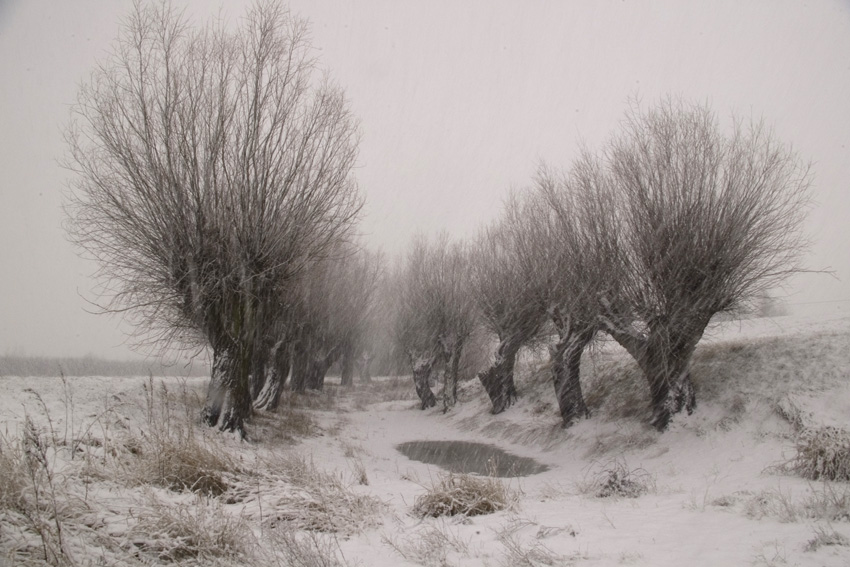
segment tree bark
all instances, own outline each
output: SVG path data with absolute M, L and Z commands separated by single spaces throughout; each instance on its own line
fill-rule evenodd
M 460 361 L 463 349 L 463 341 L 457 341 L 451 345 L 444 346 L 445 369 L 444 374 L 443 399 L 443 411 L 446 412 L 457 403 L 458 374 Z
M 294 392 L 304 392 L 307 387 L 308 381 L 307 377 L 309 365 L 309 356 L 301 344 L 295 346 L 292 356 L 292 365 L 290 383 L 290 389 Z
M 350 387 L 354 385 L 353 376 L 354 376 L 355 356 L 355 350 L 351 344 L 347 344 L 343 350 L 341 358 L 341 386 Z
M 205 404 L 202 410 L 201 415 L 202 422 L 211 427 L 215 427 L 218 423 L 221 413 L 227 389 L 227 370 L 229 366 L 228 356 L 225 351 L 218 349 L 214 349 L 213 354 L 213 361 L 210 381 L 208 387 Z
M 550 353 L 554 387 L 564 427 L 569 427 L 578 419 L 591 417 L 583 396 L 580 378 L 580 366 L 582 353 L 593 337 L 595 331 L 591 329 L 581 332 L 569 332 L 562 336 L 557 343 L 550 348 Z
M 431 389 L 429 383 L 430 376 L 436 357 L 433 355 L 425 355 L 417 358 L 411 357 L 413 368 L 413 379 L 417 394 L 421 402 L 421 409 L 424 410 L 435 406 L 437 402 L 436 398 Z
M 308 362 L 307 379 L 306 388 L 313 390 L 321 390 L 323 387 L 325 368 L 322 360 L 315 360 L 315 359 Z
M 278 407 L 281 394 L 290 370 L 291 362 L 291 358 L 289 345 L 279 342 L 274 348 L 272 352 L 272 367 L 265 385 L 262 391 L 255 402 L 255 408 L 267 411 L 275 411 Z
M 639 336 L 635 333 L 622 331 L 610 325 L 606 325 L 606 330 L 636 361 L 649 385 L 651 401 L 651 413 L 650 424 L 658 430 L 663 432 L 668 428 L 672 416 L 684 409 L 690 415 L 696 407 L 696 394 L 691 380 L 689 368 L 692 356 L 708 322 L 700 320 L 695 324 L 684 326 L 662 326 L 650 329 L 645 336 Z M 671 339 L 668 335 L 671 327 L 677 331 L 676 336 Z
M 324 381 L 328 371 L 338 357 L 339 349 L 335 347 L 330 349 L 327 353 L 313 356 L 309 362 L 308 366 L 307 381 L 307 389 L 323 390 Z
M 486 370 L 478 374 L 479 379 L 490 397 L 492 405 L 492 414 L 498 414 L 508 408 L 517 397 L 516 387 L 514 381 L 514 370 L 517 354 L 523 342 L 516 340 L 509 339 L 502 340 L 498 348 L 494 364 Z
M 228 357 L 229 365 L 226 382 L 227 386 L 219 420 L 218 426 L 221 431 L 237 432 L 244 440 L 246 435 L 245 428 L 245 421 L 250 417 L 253 408 L 250 387 L 250 372 L 252 360 L 251 349 L 241 348 L 236 357 Z
M 252 400 L 257 400 L 265 385 L 267 378 L 267 369 L 268 353 L 264 346 L 258 344 L 253 357 L 250 378 L 250 383 Z
M 651 340 L 647 341 L 644 354 L 637 362 L 648 381 L 650 388 L 652 415 L 649 423 L 659 431 L 666 431 L 673 415 L 685 409 L 690 416 L 696 406 L 696 397 L 689 371 L 690 361 L 699 337 L 692 337 L 686 343 L 671 346 L 661 345 Z

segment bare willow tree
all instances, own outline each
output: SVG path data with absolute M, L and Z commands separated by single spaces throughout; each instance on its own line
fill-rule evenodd
M 210 346 L 213 354 L 213 373 L 203 418 L 211 425 L 244 433 L 243 422 L 251 414 L 250 374 L 261 322 L 275 319 L 273 311 L 281 294 L 313 262 L 322 257 L 348 232 L 362 205 L 351 172 L 357 154 L 358 130 L 341 90 L 317 75 L 305 23 L 272 2 L 256 4 L 234 28 L 213 24 L 195 28 L 171 6 L 136 7 L 121 32 L 111 56 L 101 63 L 81 87 L 67 134 L 70 155 L 67 166 L 75 173 L 68 201 L 70 235 L 99 265 L 105 311 L 123 311 L 137 326 L 139 336 L 156 345 L 190 344 Z
M 322 390 L 328 370 L 346 354 L 346 350 L 356 348 L 367 319 L 382 266 L 379 257 L 364 250 L 357 250 L 350 246 L 345 246 L 340 251 L 338 257 L 318 263 L 311 268 L 301 287 L 301 294 L 295 313 L 293 340 L 292 346 L 294 351 L 291 387 L 295 392 L 310 389 Z
M 470 272 L 469 249 L 461 242 L 450 242 L 447 235 L 441 234 L 429 249 L 430 253 L 426 261 L 427 271 L 426 287 L 433 314 L 431 321 L 435 326 L 432 331 L 436 339 L 443 365 L 443 407 L 445 412 L 457 403 L 459 370 L 465 348 L 477 325 L 477 318 L 474 301 L 469 284 Z
M 521 348 L 533 341 L 544 328 L 546 320 L 546 282 L 539 270 L 528 270 L 523 255 L 525 247 L 520 244 L 526 236 L 526 221 L 516 207 L 508 203 L 501 219 L 480 233 L 471 256 L 472 288 L 477 307 L 486 328 L 498 337 L 499 342 L 492 365 L 477 375 L 491 399 L 493 413 L 500 413 L 512 404 L 517 395 L 514 379 L 514 370 L 517 356 Z
M 667 98 L 646 111 L 634 105 L 620 129 L 601 154 L 607 182 L 612 184 L 618 204 L 620 277 L 612 279 L 618 286 L 602 295 L 604 329 L 634 357 L 651 387 L 652 424 L 661 431 L 667 427 L 672 414 L 685 409 L 692 410 L 696 401 L 689 375 L 691 357 L 713 315 L 739 308 L 801 268 L 800 259 L 806 244 L 801 232 L 809 198 L 810 170 L 789 147 L 779 142 L 764 124 L 736 121 L 728 134 L 724 134 L 714 113 L 708 107 Z
M 431 313 L 427 295 L 423 290 L 421 284 L 424 279 L 424 260 L 426 253 L 424 240 L 420 238 L 414 241 L 405 263 L 399 263 L 395 267 L 390 288 L 393 292 L 391 297 L 392 303 L 393 338 L 399 352 L 404 354 L 412 369 L 414 385 L 423 410 L 434 406 L 438 403 L 430 385 L 431 374 L 438 357 L 434 336 L 431 330 Z
M 531 189 L 523 199 L 514 198 L 509 204 L 510 213 L 518 217 L 514 234 L 518 249 L 518 262 L 526 274 L 534 274 L 534 279 L 545 283 L 541 289 L 542 299 L 557 338 L 549 347 L 553 383 L 562 419 L 565 426 L 590 415 L 582 393 L 580 374 L 582 354 L 597 333 L 600 313 L 598 295 L 602 289 L 611 289 L 612 279 L 617 273 L 614 264 L 616 257 L 616 227 L 609 212 L 614 206 L 610 190 L 601 184 L 605 178 L 597 174 L 593 161 L 585 156 L 568 172 L 558 172 L 543 164 L 538 170 Z
M 465 347 L 476 326 L 476 318 L 473 300 L 468 288 L 469 268 L 465 247 L 460 243 L 451 243 L 447 235 L 442 234 L 432 242 L 421 236 L 414 240 L 403 268 L 397 271 L 396 286 L 395 339 L 401 350 L 405 352 L 412 367 L 414 383 L 423 409 L 436 405 L 437 400 L 430 387 L 431 374 L 442 367 L 443 376 L 443 410 L 447 410 L 457 402 L 457 387 L 459 368 Z

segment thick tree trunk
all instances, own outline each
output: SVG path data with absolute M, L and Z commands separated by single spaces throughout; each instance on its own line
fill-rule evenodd
M 348 343 L 343 350 L 341 358 L 341 385 L 345 387 L 349 387 L 354 385 L 353 376 L 354 378 L 355 354 L 355 349 Z
M 443 393 L 443 411 L 446 412 L 457 403 L 458 371 L 463 348 L 463 341 L 459 341 L 444 350 L 445 365 Z
M 517 397 L 514 379 L 514 370 L 517 354 L 522 342 L 508 339 L 502 341 L 497 349 L 496 358 L 492 366 L 486 370 L 478 374 L 479 379 L 490 397 L 492 405 L 492 414 L 498 414 L 508 408 Z
M 302 345 L 297 345 L 292 355 L 292 366 L 290 382 L 290 389 L 294 392 L 304 392 L 307 387 L 308 381 L 309 357 Z
M 680 330 L 675 340 L 666 339 L 667 328 L 656 331 L 650 329 L 646 337 L 640 337 L 633 333 L 622 332 L 616 329 L 607 329 L 609 334 L 635 359 L 649 385 L 651 401 L 651 413 L 650 424 L 659 431 L 665 431 L 668 427 L 672 416 L 684 409 L 690 415 L 696 407 L 696 396 L 691 379 L 689 369 L 691 358 L 707 324 L 692 325 L 688 331 Z
M 252 400 L 257 400 L 266 383 L 267 377 L 267 371 L 268 351 L 262 346 L 258 346 L 255 350 L 252 363 L 250 382 Z
M 249 378 L 251 365 L 251 355 L 244 350 L 237 356 L 233 356 L 230 352 L 220 350 L 214 353 L 213 369 L 206 400 L 201 416 L 204 423 L 212 427 L 218 426 L 219 430 L 238 432 L 241 437 L 245 438 L 245 421 L 250 417 L 252 410 L 252 403 Z
M 262 391 L 255 402 L 255 408 L 267 411 L 275 411 L 278 407 L 281 394 L 290 370 L 290 364 L 291 358 L 289 345 L 279 342 L 274 348 L 272 352 L 272 367 L 265 385 Z
M 252 358 L 250 349 L 242 348 L 236 357 L 229 358 L 230 364 L 227 373 L 227 388 L 218 425 L 221 431 L 237 432 L 243 439 L 245 436 L 245 421 L 250 418 L 253 408 L 250 387 L 250 374 Z
M 321 390 L 323 386 L 325 370 L 323 362 L 320 360 L 314 360 L 309 361 L 308 367 L 306 388 L 313 390 Z
M 227 353 L 222 350 L 214 350 L 210 382 L 208 388 L 205 404 L 201 413 L 201 418 L 204 424 L 214 428 L 218 423 L 222 410 L 227 391 L 227 373 L 230 365 Z
M 307 388 L 317 390 L 323 390 L 324 383 L 327 373 L 336 361 L 339 355 L 339 349 L 335 346 L 323 355 L 316 355 L 310 360 L 308 368 L 308 381 Z
M 685 409 L 690 416 L 696 406 L 696 397 L 690 376 L 689 367 L 694 347 L 674 347 L 670 352 L 670 347 L 655 345 L 652 341 L 648 341 L 644 355 L 638 362 L 649 384 L 650 388 L 652 415 L 649 423 L 659 431 L 665 431 L 668 427 L 672 416 Z
M 591 330 L 578 333 L 568 333 L 561 337 L 557 343 L 550 348 L 550 353 L 554 387 L 564 427 L 568 427 L 580 418 L 588 418 L 590 414 L 583 397 L 580 378 L 580 366 L 582 353 L 593 337 L 595 331 Z
M 424 410 L 435 406 L 437 402 L 436 398 L 431 389 L 429 383 L 430 377 L 436 357 L 433 355 L 415 357 L 411 356 L 411 360 L 413 367 L 413 379 L 417 394 L 421 402 L 421 409 Z

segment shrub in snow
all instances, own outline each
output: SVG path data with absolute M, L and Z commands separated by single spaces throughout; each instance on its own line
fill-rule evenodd
M 491 477 L 479 477 L 463 474 L 459 475 L 448 474 L 432 487 L 423 495 L 417 497 L 414 506 L 414 513 L 421 517 L 429 516 L 433 517 L 461 515 L 473 516 L 487 514 L 506 509 L 516 500 L 516 495 L 507 485 L 497 478 Z
M 625 462 L 619 460 L 615 460 L 594 473 L 586 480 L 578 486 L 581 493 L 590 494 L 600 498 L 617 497 L 636 498 L 654 489 L 655 485 L 653 477 L 645 470 L 641 468 L 635 469 L 629 469 Z
M 792 461 L 790 467 L 793 471 L 807 479 L 816 480 L 833 480 L 850 481 L 850 432 L 836 427 L 827 426 L 816 429 L 807 429 L 800 436 L 796 445 L 797 454 Z

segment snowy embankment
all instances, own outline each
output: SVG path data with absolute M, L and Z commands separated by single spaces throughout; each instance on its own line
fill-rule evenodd
M 850 564 L 850 483 L 806 480 L 791 470 L 800 436 L 826 425 L 850 429 L 850 319 L 777 318 L 715 325 L 698 350 L 692 371 L 700 402 L 693 416 L 677 416 L 668 432 L 661 435 L 646 426 L 646 391 L 631 363 L 609 345 L 600 345 L 584 359 L 584 387 L 593 418 L 563 431 L 545 369 L 519 374 L 520 401 L 500 416 L 489 415 L 487 398 L 475 381 L 465 384 L 459 406 L 445 415 L 438 409 L 418 411 L 410 379 L 386 379 L 349 391 L 330 385 L 325 393 L 287 397 L 280 413 L 256 418 L 251 444 L 202 429 L 195 422 L 203 380 L 150 382 L 142 378 L 0 378 L 0 431 L 3 435 L 0 480 L 0 559 L 16 564 L 57 563 L 130 565 L 152 563 L 240 565 L 591 565 L 767 565 L 836 566 Z M 544 473 L 503 481 L 510 506 L 504 511 L 469 517 L 420 518 L 412 513 L 418 498 L 446 478 L 440 468 L 409 460 L 394 449 L 398 443 L 425 439 L 487 442 L 550 466 Z

